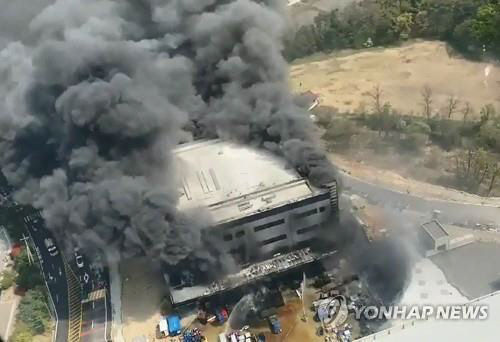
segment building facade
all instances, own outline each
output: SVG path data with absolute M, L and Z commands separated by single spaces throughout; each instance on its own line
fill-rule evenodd
M 283 160 L 267 152 L 219 140 L 205 140 L 181 146 L 176 152 L 182 171 L 180 208 L 190 208 L 197 206 L 208 208 L 213 222 L 210 227 L 204 230 L 202 234 L 210 234 L 216 238 L 222 252 L 232 254 L 238 262 L 243 264 L 271 257 L 276 254 L 310 246 L 316 239 L 324 234 L 324 230 L 332 227 L 325 223 L 334 221 L 338 214 L 337 183 L 326 184 L 320 188 L 314 187 Z

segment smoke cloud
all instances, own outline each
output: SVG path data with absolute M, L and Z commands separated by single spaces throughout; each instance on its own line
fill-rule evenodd
M 286 29 L 281 1 L 223 0 L 78 0 L 36 1 L 36 6 L 25 0 L 9 5 L 10 21 L 25 23 L 1 33 L 0 70 L 0 163 L 2 171 L 16 190 L 16 200 L 42 209 L 47 224 L 60 240 L 69 244 L 103 249 L 116 247 L 124 257 L 144 253 L 173 265 L 189 257 L 213 264 L 218 262 L 217 254 L 204 248 L 199 227 L 210 223 L 209 214 L 177 213 L 178 180 L 171 151 L 177 144 L 201 137 L 219 137 L 270 150 L 286 158 L 291 164 L 317 184 L 333 180 L 335 173 L 318 146 L 310 119 L 305 111 L 295 105 L 287 85 L 287 65 L 281 54 L 281 41 Z

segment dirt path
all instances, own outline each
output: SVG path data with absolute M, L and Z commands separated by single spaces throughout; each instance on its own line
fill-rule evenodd
M 448 55 L 446 44 L 441 42 L 418 41 L 396 48 L 363 50 L 343 57 L 327 56 L 321 60 L 299 63 L 291 67 L 291 85 L 295 92 L 313 91 L 321 96 L 322 105 L 333 106 L 342 111 L 354 111 L 363 106 L 371 105 L 372 101 L 369 94 L 377 84 L 383 91 L 383 101 L 389 101 L 396 109 L 408 114 L 412 112 L 419 115 L 422 111 L 421 89 L 427 84 L 433 92 L 433 109 L 444 112 L 448 98 L 455 95 L 460 101 L 460 108 L 469 101 L 477 114 L 482 105 L 490 103 L 500 108 L 500 67 L 492 65 L 486 83 L 485 68 L 490 64 L 474 62 Z M 462 117 L 460 113 L 455 113 L 456 118 Z
M 151 261 L 145 258 L 138 258 L 125 261 L 120 265 L 120 269 L 123 283 L 122 296 L 122 304 L 123 334 L 125 342 L 129 342 L 138 337 L 145 336 L 151 341 L 155 339 L 155 330 L 160 318 L 160 307 L 162 298 L 166 293 L 165 283 L 160 274 L 151 267 Z
M 333 163 L 342 171 L 353 177 L 375 184 L 380 184 L 400 192 L 409 192 L 413 195 L 421 197 L 478 205 L 486 205 L 500 207 L 500 198 L 496 197 L 487 198 L 444 187 L 427 183 L 404 177 L 395 172 L 378 168 L 334 154 L 330 154 L 329 156 Z

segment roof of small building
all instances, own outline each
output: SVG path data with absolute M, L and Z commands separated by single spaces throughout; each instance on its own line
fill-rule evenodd
M 449 233 L 446 230 L 440 223 L 440 222 L 436 220 L 432 220 L 432 221 L 422 224 L 422 228 L 435 240 L 445 237 L 449 237 Z

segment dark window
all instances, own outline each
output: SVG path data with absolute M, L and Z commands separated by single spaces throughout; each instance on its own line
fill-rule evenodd
M 327 209 L 324 207 L 320 207 L 319 210 L 321 212 L 323 212 Z
M 274 221 L 261 225 L 255 227 L 254 230 L 256 232 L 276 226 L 284 223 L 284 219 L 282 219 Z
M 287 238 L 287 236 L 286 234 L 282 234 L 282 235 L 277 236 L 260 242 L 261 247 L 262 246 L 266 245 L 279 241 L 283 240 Z
M 295 218 L 303 218 L 309 216 L 310 216 L 317 213 L 317 208 L 316 208 L 300 213 L 296 214 Z
M 310 247 L 317 242 L 317 238 L 313 237 L 313 238 L 308 239 L 300 242 L 296 244 L 296 248 L 300 249 L 303 248 Z
M 238 231 L 237 233 L 236 231 L 235 237 L 238 238 L 243 237 L 245 235 L 245 231 Z
M 233 238 L 231 234 L 227 234 L 223 235 L 224 242 L 225 241 L 231 241 Z
M 311 226 L 303 228 L 297 230 L 297 234 L 299 235 L 304 234 L 308 232 L 313 231 L 319 228 L 319 225 L 314 225 L 312 226 Z

